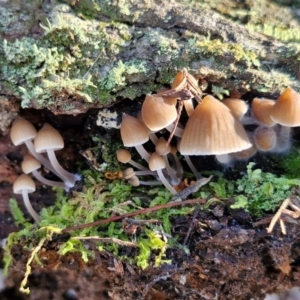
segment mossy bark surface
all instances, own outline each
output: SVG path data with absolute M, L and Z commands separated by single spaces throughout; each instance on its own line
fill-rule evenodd
M 2 40 L 0 44 L 1 92 L 4 97 L 19 97 L 21 108 L 48 108 L 57 114 L 63 113 L 76 114 L 84 112 L 90 108 L 98 108 L 110 106 L 115 102 L 126 98 L 133 100 L 147 93 L 154 92 L 163 86 L 169 84 L 177 71 L 186 66 L 192 74 L 208 82 L 210 91 L 219 96 L 225 96 L 234 91 L 259 96 L 275 97 L 288 85 L 298 90 L 300 38 L 298 9 L 300 5 L 297 1 L 289 1 L 288 6 L 270 1 L 260 1 L 260 6 L 254 0 L 238 4 L 234 1 L 204 1 L 200 4 L 196 1 L 156 1 L 142 0 L 136 1 L 74 0 L 58 2 L 28 1 L 16 1 L 2 1 L 0 11 L 0 35 Z

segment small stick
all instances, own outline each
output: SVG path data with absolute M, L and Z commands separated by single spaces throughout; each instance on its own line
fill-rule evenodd
M 201 178 L 198 180 L 193 184 L 189 186 L 182 191 L 178 193 L 172 197 L 171 201 L 181 201 L 186 199 L 189 195 L 198 191 L 201 187 L 205 185 L 211 180 L 213 176 L 211 175 L 210 177 L 206 178 Z
M 125 218 L 127 218 L 142 214 L 144 214 L 156 211 L 162 209 L 167 208 L 184 205 L 190 204 L 194 204 L 198 203 L 205 204 L 207 200 L 203 199 L 189 199 L 191 200 L 187 200 L 179 202 L 170 202 L 165 204 L 138 210 L 137 211 L 125 214 L 124 215 L 114 216 L 104 219 L 89 223 L 68 227 L 62 230 L 63 233 L 71 231 L 78 229 L 81 229 L 99 225 L 102 224 L 121 220 Z

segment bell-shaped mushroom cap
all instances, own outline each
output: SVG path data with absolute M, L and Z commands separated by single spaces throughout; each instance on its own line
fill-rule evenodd
M 23 118 L 19 117 L 13 123 L 10 133 L 10 137 L 14 145 L 17 146 L 23 143 L 27 140 L 31 140 L 35 138 L 37 134 L 37 131 L 34 126 L 30 122 Z
M 271 111 L 271 115 L 270 116 L 273 121 L 280 124 L 284 126 L 295 127 L 300 125 L 300 94 L 293 90 L 292 88 L 288 87 L 284 91 L 277 100 Z
M 251 144 L 241 122 L 236 118 L 232 114 L 228 107 L 210 95 L 204 98 L 202 103 L 198 105 L 193 113 L 190 117 L 185 127 L 179 149 L 182 155 L 217 155 L 240 151 L 251 147 Z
M 171 147 L 163 137 L 160 137 L 158 140 L 158 141 L 155 146 L 155 151 L 160 155 L 166 155 L 170 153 L 171 149 Z
M 117 160 L 122 163 L 128 163 L 131 159 L 131 154 L 128 150 L 124 149 L 118 149 L 116 153 L 117 153 Z
M 128 168 L 122 172 L 122 175 L 124 179 L 128 180 L 132 177 L 135 176 L 135 172 L 134 172 L 133 168 Z
M 129 179 L 129 183 L 133 186 L 136 187 L 140 185 L 140 181 L 138 177 L 134 175 L 135 176 L 133 176 Z
M 177 117 L 177 111 L 175 105 L 171 104 L 168 100 L 161 97 L 157 95 L 147 95 L 143 103 L 141 113 L 143 121 L 148 128 L 153 131 L 158 131 L 173 123 Z
M 246 113 L 248 109 L 248 105 L 247 104 L 244 100 L 235 98 L 229 98 L 225 99 L 221 102 L 224 104 L 230 109 L 232 113 L 237 119 L 241 120 Z
M 157 153 L 155 152 L 150 156 L 149 163 L 149 169 L 152 171 L 158 171 L 156 170 L 164 169 L 166 166 L 165 160 Z
M 50 149 L 56 151 L 54 150 L 59 150 L 63 148 L 64 146 L 64 142 L 62 137 L 60 133 L 48 123 L 45 123 L 41 130 L 38 133 L 34 141 L 35 150 L 39 153 L 44 152 Z
M 34 192 L 36 188 L 35 189 L 35 184 L 33 180 L 28 175 L 24 174 L 23 174 L 17 178 L 13 185 L 13 192 L 16 194 L 22 194 L 23 190 L 24 191 L 28 193 Z
M 123 141 L 124 146 L 129 147 L 134 147 L 138 145 L 142 145 L 143 144 L 149 140 L 149 129 L 139 120 L 127 114 L 123 114 L 123 117 L 120 129 L 122 141 Z
M 270 127 L 271 127 L 277 123 L 273 121 L 270 116 L 271 115 L 271 111 L 274 105 L 275 105 L 275 101 L 269 99 L 263 98 L 254 98 L 252 102 L 252 110 L 251 108 L 252 115 L 258 122 L 265 126 Z
M 275 148 L 277 143 L 277 136 L 275 131 L 274 128 L 270 127 L 266 127 L 260 126 L 254 131 L 254 142 L 258 150 L 263 151 L 269 151 Z
M 22 170 L 25 174 L 31 173 L 31 172 L 40 168 L 41 167 L 41 163 L 36 159 L 32 156 L 27 154 L 27 155 L 24 156 L 21 166 Z

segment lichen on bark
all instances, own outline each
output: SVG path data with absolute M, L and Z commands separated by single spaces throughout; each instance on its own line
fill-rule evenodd
M 128 98 L 132 100 L 144 94 L 152 92 L 169 83 L 179 69 L 186 66 L 191 73 L 199 78 L 204 78 L 213 85 L 215 90 L 250 92 L 254 95 L 276 97 L 286 85 L 298 89 L 299 53 L 298 37 L 284 39 L 279 37 L 289 32 L 291 37 L 297 28 L 297 14 L 290 12 L 293 22 L 282 29 L 282 33 L 271 37 L 254 31 L 259 31 L 265 33 L 263 28 L 279 28 L 279 24 L 269 18 L 267 24 L 262 24 L 267 8 L 271 8 L 275 16 L 280 13 L 275 9 L 282 6 L 262 1 L 260 13 L 255 3 L 236 4 L 229 0 L 220 0 L 213 3 L 206 1 L 200 3 L 193 1 L 159 1 L 141 0 L 137 1 L 77 0 L 66 1 L 62 4 L 54 1 L 47 5 L 38 1 L 31 1 L 31 6 L 16 0 L 12 7 L 6 1 L 0 11 L 0 33 L 3 40 L 0 45 L 1 86 L 5 94 L 11 94 L 21 97 L 21 107 L 48 108 L 57 113 L 81 113 L 92 107 L 106 107 L 121 99 Z M 38 18 L 31 14 L 30 22 L 25 18 L 16 16 L 18 6 L 28 10 L 30 6 L 38 11 Z M 11 16 L 16 22 L 12 24 L 6 16 Z M 15 28 L 24 27 L 19 33 Z M 284 15 L 289 13 L 288 9 L 284 9 Z

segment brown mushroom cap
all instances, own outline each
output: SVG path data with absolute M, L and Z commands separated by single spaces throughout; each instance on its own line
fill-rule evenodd
M 27 155 L 24 156 L 21 166 L 22 170 L 25 174 L 28 174 L 35 170 L 39 169 L 41 167 L 41 163 L 36 159 L 32 156 L 27 154 Z
M 135 176 L 133 176 L 129 179 L 129 183 L 133 186 L 136 187 L 140 185 L 140 181 L 138 177 L 134 175 Z
M 179 149 L 182 155 L 218 155 L 240 151 L 251 147 L 251 144 L 241 122 L 236 118 L 232 114 L 228 107 L 210 95 L 203 98 L 203 102 L 197 106 L 194 112 L 189 119 L 184 130 Z
M 282 125 L 292 127 L 300 126 L 300 94 L 293 90 L 292 88 L 288 87 L 283 92 L 277 100 L 271 111 L 271 115 L 270 116 L 273 121 Z
M 149 139 L 148 132 L 149 134 L 149 129 L 139 120 L 127 114 L 123 114 L 123 117 L 120 130 L 121 134 L 121 136 L 124 146 L 129 147 L 134 147 L 138 145 L 140 145 L 148 141 Z
M 235 98 L 227 98 L 222 101 L 222 103 L 225 105 L 230 109 L 232 113 L 237 119 L 241 120 L 246 113 L 248 109 L 248 105 L 247 104 L 244 100 Z
M 36 137 L 34 141 L 35 150 L 39 153 L 44 152 L 50 149 L 56 151 L 54 150 L 59 150 L 63 148 L 64 146 L 64 142 L 62 137 L 60 133 L 53 127 L 49 124 L 45 123 L 41 130 L 38 132 Z
M 171 147 L 163 137 L 160 137 L 158 140 L 158 141 L 155 146 L 155 151 L 160 155 L 166 155 L 170 153 L 171 149 Z
M 158 95 L 147 95 L 143 103 L 141 113 L 143 121 L 148 128 L 153 131 L 158 131 L 173 123 L 177 117 L 177 111 L 175 106 L 167 100 L 163 98 Z
M 31 140 L 35 138 L 37 134 L 37 131 L 34 126 L 30 122 L 23 118 L 19 117 L 13 123 L 10 133 L 10 137 L 14 145 L 17 146 L 23 143 L 27 140 Z
M 166 167 L 166 163 L 165 161 L 158 153 L 154 152 L 150 157 L 149 162 L 149 169 L 152 171 L 156 171 L 162 169 L 164 169 Z
M 254 118 L 260 123 L 265 126 L 270 127 L 276 124 L 277 123 L 273 121 L 270 116 L 272 109 L 275 104 L 275 101 L 270 99 L 262 98 L 254 98 L 252 102 L 252 106 L 251 111 Z
M 277 135 L 273 127 L 267 127 L 259 126 L 254 132 L 254 142 L 256 146 L 257 149 L 261 151 L 269 151 L 275 148 L 277 143 Z
M 24 174 L 23 174 L 17 178 L 13 185 L 13 192 L 16 194 L 22 194 L 24 190 L 25 191 L 28 193 L 34 192 L 36 188 L 35 185 L 34 181 L 28 175 Z
M 116 153 L 117 153 L 117 160 L 122 163 L 128 163 L 131 159 L 131 154 L 128 150 L 124 149 L 118 149 Z

